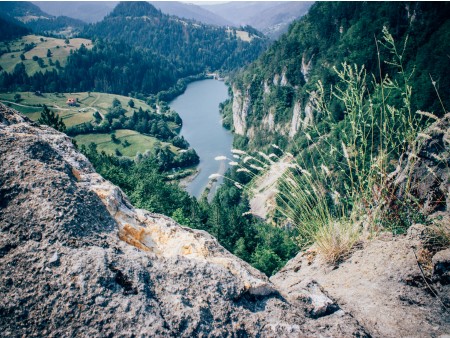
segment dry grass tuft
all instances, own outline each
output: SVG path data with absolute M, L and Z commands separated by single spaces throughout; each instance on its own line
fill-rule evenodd
M 353 222 L 346 220 L 340 220 L 336 221 L 331 221 L 329 224 L 318 229 L 314 235 L 314 239 L 318 252 L 325 261 L 332 264 L 335 264 L 349 254 L 354 246 L 360 238 L 360 227 Z
M 429 246 L 433 251 L 437 251 L 448 248 L 450 247 L 450 217 L 447 216 L 441 219 L 435 219 L 431 225 L 428 228 L 429 231 L 427 231 L 426 238 L 427 246 Z

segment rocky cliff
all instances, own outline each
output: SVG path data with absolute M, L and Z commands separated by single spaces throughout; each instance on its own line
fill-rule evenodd
M 121 190 L 99 176 L 84 156 L 77 151 L 68 137 L 48 127 L 35 124 L 22 115 L 0 104 L 0 329 L 3 337 L 42 336 L 58 337 L 67 336 L 93 337 L 98 336 L 209 336 L 214 337 L 243 336 L 369 336 L 353 317 L 342 310 L 318 288 L 305 288 L 301 301 L 288 301 L 265 276 L 221 247 L 214 238 L 204 232 L 182 227 L 169 218 L 133 208 Z
M 250 150 L 260 150 L 261 145 L 276 143 L 280 145 L 292 143 L 303 144 L 305 140 L 302 129 L 320 122 L 320 113 L 312 108 L 316 86 L 320 80 L 325 91 L 326 102 L 330 102 L 335 119 L 340 122 L 348 108 L 330 94 L 331 87 L 335 89 L 340 80 L 333 67 L 341 71 L 343 63 L 365 67 L 368 80 L 373 74 L 378 78 L 380 70 L 386 76 L 401 83 L 400 75 L 397 69 L 388 67 L 378 68 L 378 60 L 382 64 L 392 62 L 388 56 L 391 52 L 382 44 L 378 53 L 375 40 L 383 41 L 383 26 L 388 28 L 400 53 L 405 39 L 407 52 L 402 57 L 402 67 L 413 90 L 412 111 L 421 110 L 435 112 L 442 116 L 442 111 L 430 78 L 439 79 L 439 88 L 444 88 L 450 79 L 442 70 L 448 67 L 450 59 L 441 52 L 428 53 L 442 48 L 441 41 L 449 40 L 446 36 L 450 6 L 438 7 L 420 2 L 403 3 L 357 2 L 316 2 L 310 9 L 307 15 L 292 23 L 288 31 L 276 41 L 254 62 L 232 77 L 233 93 L 232 103 L 235 132 L 247 137 L 246 147 Z M 242 102 L 251 102 L 244 110 Z M 449 106 L 447 98 L 443 98 L 445 107 Z M 261 123 L 269 118 L 275 123 Z M 393 17 L 386 13 L 397 13 Z M 411 72 L 413 68 L 421 71 Z M 428 61 L 432 55 L 433 61 Z

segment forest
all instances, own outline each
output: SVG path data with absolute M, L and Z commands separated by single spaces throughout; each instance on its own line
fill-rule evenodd
M 435 80 L 437 90 L 444 91 L 450 84 L 450 76 L 444 70 L 450 62 L 444 41 L 449 41 L 449 21 L 450 7 L 448 2 L 437 6 L 433 3 L 418 2 L 410 3 L 401 2 L 387 3 L 328 2 L 314 4 L 306 16 L 291 25 L 288 32 L 278 40 L 255 62 L 233 78 L 232 83 L 243 91 L 247 86 L 251 103 L 248 124 L 256 127 L 255 137 L 239 139 L 239 146 L 255 149 L 275 143 L 289 149 L 303 149 L 306 138 L 300 132 L 291 140 L 287 137 L 266 128 L 258 128 L 260 121 L 274 108 L 276 125 L 289 123 L 292 117 L 294 105 L 298 102 L 303 108 L 308 104 L 310 93 L 316 90 L 316 84 L 320 81 L 324 86 L 326 93 L 330 94 L 330 88 L 336 85 L 340 80 L 333 68 L 341 66 L 344 62 L 350 65 L 364 66 L 366 72 L 379 79 L 389 74 L 393 81 L 402 82 L 402 76 L 392 63 L 394 56 L 388 48 L 376 42 L 382 40 L 383 26 L 387 28 L 398 46 L 403 57 L 402 62 L 403 71 L 410 75 L 409 83 L 412 87 L 411 109 L 431 111 L 440 116 L 444 113 L 431 83 Z M 339 120 L 343 118 L 345 109 L 338 99 L 331 97 L 335 117 Z M 286 86 L 272 84 L 275 74 L 285 74 L 288 82 Z M 445 107 L 450 105 L 449 96 L 442 95 Z M 270 94 L 264 94 L 264 82 L 270 85 Z M 309 62 L 308 70 L 305 74 L 305 65 Z M 231 109 L 226 110 L 230 117 Z
M 322 2 L 314 4 L 306 16 L 292 24 L 289 30 L 252 64 L 232 78 L 232 85 L 245 95 L 249 109 L 245 111 L 246 127 L 243 135 L 235 135 L 234 146 L 259 161 L 256 173 L 246 156 L 239 164 L 239 170 L 253 176 L 260 173 L 273 162 L 272 153 L 277 149 L 283 149 L 283 154 L 274 154 L 275 159 L 286 155 L 296 160 L 280 181 L 277 203 L 273 217 L 281 220 L 280 225 L 291 222 L 297 225 L 296 243 L 303 249 L 314 243 L 320 247 L 329 261 L 336 262 L 354 246 L 363 229 L 354 224 L 364 224 L 364 231 L 386 230 L 396 234 L 404 234 L 414 223 L 431 224 L 424 200 L 416 197 L 419 182 L 400 188 L 398 182 L 391 182 L 406 156 L 418 156 L 424 143 L 421 138 L 431 139 L 427 127 L 447 113 L 450 102 L 446 90 L 450 83 L 448 68 L 450 60 L 446 51 L 449 39 L 450 7 L 448 3 L 439 6 L 429 3 L 389 3 Z M 234 102 L 230 100 L 222 105 L 225 125 L 232 128 Z M 440 191 L 428 207 L 432 210 L 445 210 L 445 196 Z M 298 126 L 294 133 L 290 133 L 295 107 L 299 107 Z M 448 171 L 448 161 L 436 159 L 434 163 L 439 170 Z M 441 144 L 436 149 L 446 148 Z
M 229 71 L 244 66 L 256 58 L 268 44 L 268 40 L 262 36 L 253 34 L 254 38 L 251 42 L 242 41 L 233 33 L 227 32 L 224 27 L 218 27 L 182 21 L 162 13 L 146 2 L 123 2 L 118 5 L 110 15 L 98 23 L 85 26 L 79 36 L 94 39 L 94 46 L 92 50 L 82 47 L 69 56 L 66 67 L 48 71 L 44 69 L 29 77 L 19 63 L 12 73 L 0 72 L 0 90 L 56 92 L 87 91 L 98 91 L 126 95 L 132 92 L 148 95 L 168 90 L 177 85 L 178 80 L 217 70 Z M 38 22 L 34 23 L 33 29 L 39 32 L 51 28 Z

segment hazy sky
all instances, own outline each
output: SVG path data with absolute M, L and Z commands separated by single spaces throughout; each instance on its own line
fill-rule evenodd
M 206 5 L 213 4 L 217 4 L 231 2 L 229 1 L 181 1 L 181 2 L 194 4 L 198 5 L 196 4 L 202 4 Z

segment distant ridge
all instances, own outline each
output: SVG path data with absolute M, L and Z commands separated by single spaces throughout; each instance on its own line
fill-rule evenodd
M 7 16 L 12 17 L 18 19 L 22 21 L 26 21 L 25 17 L 52 17 L 43 11 L 37 6 L 30 2 L 22 1 L 24 2 L 14 1 L 0 1 L 0 12 L 3 16 Z
M 176 1 L 151 1 L 150 3 L 163 12 L 163 13 L 176 16 L 182 18 L 194 20 L 204 23 L 214 25 L 221 26 L 234 25 L 231 21 L 224 18 L 200 6 L 194 4 L 188 3 L 184 3 Z
M 45 12 L 55 16 L 65 16 L 81 20 L 87 23 L 94 23 L 102 20 L 105 16 L 109 14 L 119 2 L 117 1 L 35 1 L 31 3 L 36 5 Z
M 109 15 L 109 17 L 128 16 L 134 17 L 151 16 L 161 16 L 162 14 L 161 12 L 148 2 L 140 1 L 131 1 L 127 2 L 120 2 Z
M 269 37 L 275 39 L 283 33 L 287 31 L 289 24 L 307 13 L 313 2 L 303 1 L 241 1 L 239 2 L 231 2 L 208 5 L 201 4 L 200 6 L 232 22 L 235 26 L 249 25 L 259 30 Z

